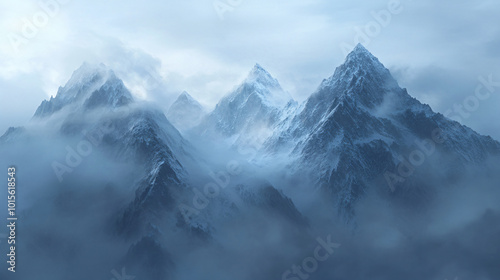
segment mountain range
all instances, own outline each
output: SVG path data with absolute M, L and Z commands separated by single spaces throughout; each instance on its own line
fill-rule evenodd
M 60 252 L 48 259 L 58 261 L 67 259 L 81 269 L 81 264 L 94 265 L 94 261 L 81 261 L 80 256 L 91 257 L 85 248 L 75 245 L 80 241 L 103 247 L 95 251 L 104 256 L 96 271 L 74 276 L 69 266 L 52 279 L 86 279 L 100 276 L 107 277 L 106 267 L 125 266 L 144 279 L 228 279 L 279 278 L 287 266 L 309 248 L 307 242 L 332 224 L 351 232 L 363 227 L 364 215 L 357 214 L 373 200 L 398 206 L 398 211 L 415 214 L 429 209 L 444 187 L 468 180 L 472 171 L 493 172 L 491 161 L 500 157 L 500 143 L 442 115 L 409 95 L 406 89 L 400 87 L 387 68 L 362 45 L 357 45 L 342 64 L 300 105 L 267 70 L 257 63 L 242 83 L 221 99 L 210 113 L 186 92 L 182 92 L 166 113 L 154 105 L 134 98 L 123 82 L 107 66 L 84 63 L 58 91 L 56 96 L 42 102 L 27 127 L 11 128 L 0 138 L 0 151 L 22 169 L 26 165 L 26 192 L 21 195 L 27 202 L 23 209 L 26 214 L 26 242 L 20 253 L 29 254 L 31 244 L 44 243 L 27 261 L 41 275 L 50 275 L 50 270 L 43 268 L 45 252 L 52 250 Z M 37 221 L 57 212 L 68 225 L 59 227 L 53 240 L 47 236 L 47 228 Z M 211 266 L 190 267 L 190 261 L 220 254 L 222 263 L 213 260 L 207 261 Z M 346 278 L 333 272 L 323 271 L 324 278 L 335 275 L 340 279 L 365 279 L 360 277 Z M 33 198 L 38 193 L 47 199 L 48 208 Z M 253 262 L 258 262 L 264 276 L 254 271 Z M 263 253 L 269 254 L 270 262 L 259 263 Z M 43 180 L 29 180 L 43 172 Z M 215 269 L 225 262 L 233 266 Z M 57 240 L 65 240 L 65 245 L 57 244 Z M 30 278 L 31 272 L 19 273 Z

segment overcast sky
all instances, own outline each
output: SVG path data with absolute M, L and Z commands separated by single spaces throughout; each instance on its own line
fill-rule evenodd
M 137 97 L 156 101 L 166 108 L 181 91 L 186 90 L 208 108 L 212 108 L 219 99 L 242 81 L 255 63 L 259 63 L 278 79 L 284 88 L 298 101 L 302 101 L 343 62 L 346 50 L 361 42 L 390 69 L 402 87 L 406 87 L 411 95 L 428 104 L 436 111 L 444 112 L 467 100 L 471 102 L 461 121 L 481 133 L 500 139 L 500 126 L 498 122 L 500 103 L 500 87 L 494 87 L 491 96 L 474 104 L 474 90 L 480 85 L 479 76 L 500 82 L 500 2 L 493 0 L 478 1 L 382 0 L 361 1 L 303 0 L 219 0 L 150 1 L 110 0 L 106 1 L 44 0 L 39 2 L 50 4 L 43 7 L 35 0 L 12 1 L 0 0 L 0 135 L 10 126 L 19 126 L 27 123 L 42 100 L 56 94 L 57 90 L 84 61 L 93 63 L 102 62 L 114 69 Z

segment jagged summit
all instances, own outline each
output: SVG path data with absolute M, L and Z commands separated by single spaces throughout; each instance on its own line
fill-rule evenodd
M 255 83 L 268 87 L 268 88 L 281 89 L 281 87 L 278 81 L 266 70 L 260 65 L 256 63 L 245 80 L 245 84 L 246 83 L 252 84 Z
M 262 104 L 269 107 L 280 108 L 284 107 L 289 102 L 293 100 L 289 93 L 283 90 L 277 79 L 274 78 L 268 71 L 263 68 L 260 64 L 256 63 L 246 78 L 236 91 L 229 94 L 225 99 L 230 101 L 241 98 L 248 99 L 248 96 L 253 96 L 258 98 Z
M 371 56 L 374 57 L 369 50 L 364 47 L 361 43 L 358 43 L 354 48 L 351 53 L 352 54 L 366 54 Z
M 323 81 L 318 88 L 316 92 L 311 95 L 306 104 L 307 111 L 317 113 L 326 111 L 332 104 L 338 102 L 341 98 L 345 101 L 354 102 L 354 106 L 362 106 L 366 108 L 373 108 L 381 104 L 388 93 L 396 93 L 396 97 L 400 97 L 406 100 L 401 102 L 412 102 L 404 90 L 400 88 L 397 82 L 393 77 L 388 69 L 372 54 L 362 45 L 358 44 L 347 56 L 343 64 L 336 68 L 333 75 Z
M 112 108 L 114 108 L 129 104 L 133 101 L 133 97 L 129 91 L 125 86 L 122 80 L 116 77 L 113 72 L 110 72 L 110 75 L 104 84 L 97 90 L 93 92 L 88 99 L 87 98 L 84 104 L 85 108 L 90 109 L 105 106 Z
M 266 135 L 272 132 L 272 127 L 282 118 L 282 110 L 287 106 L 295 102 L 288 92 L 284 91 L 277 80 L 259 64 L 255 64 L 245 80 L 233 91 L 227 95 L 217 104 L 215 108 L 201 123 L 197 128 L 207 135 L 222 135 L 225 137 L 233 137 L 230 142 L 235 143 L 241 143 L 245 142 L 250 138 L 254 138 L 261 135 Z
M 109 72 L 113 71 L 103 63 L 95 64 L 90 63 L 86 62 L 83 62 L 82 65 L 73 72 L 71 77 L 67 84 L 68 85 L 74 84 L 78 82 L 78 81 L 82 82 L 89 78 L 90 77 L 96 74 L 100 74 L 103 75 Z
M 74 71 L 72 75 L 68 81 L 64 86 L 59 88 L 56 98 L 65 99 L 67 100 L 72 98 L 76 98 L 79 93 L 78 88 L 82 88 L 86 86 L 102 84 L 110 78 L 116 78 L 114 72 L 102 63 L 98 64 L 91 64 L 85 61 L 78 69 Z
M 450 159 L 453 164 L 443 168 L 441 174 L 445 176 L 455 176 L 456 172 L 469 164 L 481 163 L 490 155 L 500 154 L 500 144 L 456 124 L 440 115 L 433 112 L 430 107 L 410 96 L 406 90 L 400 87 L 387 68 L 359 43 L 348 56 L 343 64 L 337 68 L 331 77 L 323 81 L 317 90 L 306 101 L 303 109 L 277 126 L 281 128 L 266 144 L 273 152 L 282 150 L 298 159 L 297 163 L 291 166 L 300 172 L 306 169 L 317 178 L 317 182 L 328 194 L 332 194 L 339 211 L 349 217 L 353 215 L 353 206 L 375 180 L 385 180 L 382 174 L 388 170 L 398 170 L 396 164 L 401 161 L 401 154 L 408 155 L 415 150 L 415 142 L 431 138 L 435 131 L 442 131 L 443 135 L 450 135 L 450 140 L 435 149 L 444 154 L 443 161 Z M 418 185 L 425 185 L 426 178 L 415 176 L 415 181 L 403 186 Z
M 85 62 L 74 72 L 64 87 L 59 87 L 56 97 L 51 97 L 50 100 L 44 100 L 35 113 L 34 117 L 43 118 L 51 115 L 66 106 L 72 104 L 89 109 L 103 106 L 114 107 L 125 105 L 133 101 L 133 97 L 123 83 L 123 81 L 117 77 L 113 71 L 104 64 L 92 64 Z
M 387 70 L 383 64 L 379 61 L 377 57 L 376 57 L 362 45 L 358 44 L 353 50 L 346 58 L 344 65 L 347 65 L 351 67 L 356 66 L 359 68 L 373 71 L 384 72 Z
M 344 63 L 335 69 L 334 74 L 322 82 L 316 91 L 307 99 L 303 110 L 300 114 L 299 118 L 306 122 L 306 127 L 312 127 L 317 121 L 326 117 L 336 106 L 345 102 L 350 103 L 352 107 L 374 108 L 381 104 L 388 93 L 397 92 L 397 95 L 404 95 L 403 91 L 392 76 L 387 68 L 361 44 L 359 44 L 348 54 Z M 403 98 L 408 99 L 409 95 Z
M 377 58 L 361 44 L 358 44 L 351 53 L 348 54 L 343 64 L 335 69 L 334 75 L 326 80 L 323 85 L 328 86 L 339 82 L 354 85 L 363 81 L 373 83 L 377 83 L 387 88 L 399 88 L 398 84 L 389 71 Z
M 249 77 L 267 77 L 272 79 L 273 80 L 275 79 L 273 78 L 272 78 L 271 74 L 258 63 L 256 63 L 253 67 L 249 73 Z

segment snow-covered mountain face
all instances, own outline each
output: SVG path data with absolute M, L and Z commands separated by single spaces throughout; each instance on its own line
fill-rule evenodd
M 252 144 L 253 146 L 259 145 L 272 134 L 274 126 L 283 119 L 283 112 L 285 108 L 290 108 L 296 106 L 296 103 L 288 93 L 282 89 L 278 81 L 274 78 L 264 69 L 260 65 L 256 64 L 242 84 L 235 90 L 226 96 L 217 104 L 215 108 L 202 122 L 197 128 L 202 134 L 216 138 L 221 137 L 226 139 L 228 143 L 238 146 Z
M 207 182 L 214 182 L 214 176 L 221 180 L 226 174 L 212 175 L 212 166 L 205 166 L 205 161 L 160 110 L 148 104 L 136 101 L 120 79 L 106 66 L 85 64 L 74 72 L 67 84 L 60 88 L 56 97 L 42 102 L 30 124 L 23 128 L 10 128 L 0 139 L 0 152 L 20 166 L 37 165 L 24 172 L 37 180 L 27 180 L 24 193 L 34 195 L 44 193 L 47 205 L 57 205 L 44 209 L 46 215 L 54 215 L 59 211 L 70 221 L 58 231 L 59 238 L 84 243 L 84 236 L 99 228 L 98 233 L 93 239 L 93 245 L 102 248 L 93 253 L 113 255 L 96 266 L 109 265 L 110 269 L 118 264 L 124 264 L 138 271 L 148 279 L 171 279 L 175 265 L 182 264 L 186 249 L 199 250 L 194 244 L 205 246 L 223 246 L 222 250 L 227 250 L 227 226 L 242 229 L 243 221 L 253 221 L 269 214 L 282 223 L 279 230 L 274 222 L 269 224 L 269 230 L 282 231 L 283 236 L 288 236 L 287 229 L 300 226 L 299 235 L 305 235 L 306 220 L 296 208 L 291 200 L 268 183 L 253 183 L 233 174 L 227 179 L 231 186 L 227 192 L 214 196 L 206 190 Z M 198 113 L 202 106 L 184 92 L 171 109 L 171 114 L 182 114 L 182 109 L 191 108 Z M 32 234 L 25 239 L 27 244 L 42 237 L 44 229 L 36 227 L 38 216 L 33 214 L 33 218 L 25 221 L 26 227 L 31 229 Z M 34 255 L 32 259 L 26 261 L 34 265 L 42 263 L 46 256 Z M 163 265 L 141 264 L 143 259 L 157 258 Z M 25 210 L 42 212 L 43 205 L 35 202 L 33 208 L 26 206 Z M 80 228 L 81 235 L 74 236 L 68 228 Z M 95 223 L 86 221 L 89 216 L 97 216 Z M 117 241 L 108 243 L 110 236 L 118 237 Z M 199 201 L 207 201 L 210 205 L 201 207 Z M 85 211 L 83 205 L 95 205 Z M 178 243 L 187 244 L 179 249 Z M 27 247 L 19 250 L 26 253 Z M 37 170 L 43 170 L 42 176 Z
M 34 131 L 17 129 L 11 129 L 1 138 L 6 142 L 14 142 L 12 137 L 22 138 L 31 133 L 31 137 L 56 139 L 60 142 L 67 144 L 73 150 L 66 157 L 52 163 L 53 173 L 61 185 L 72 184 L 75 173 L 85 176 L 85 170 L 81 170 L 70 161 L 79 158 L 82 163 L 86 157 L 97 159 L 101 157 L 117 165 L 123 164 L 125 168 L 117 172 L 130 172 L 131 167 L 137 178 L 125 184 L 124 189 L 135 189 L 135 197 L 126 208 L 125 212 L 117 225 L 116 231 L 121 234 L 144 234 L 144 228 L 152 219 L 146 218 L 171 212 L 170 216 L 175 217 L 175 201 L 186 191 L 187 177 L 187 168 L 195 165 L 193 157 L 193 147 L 187 142 L 159 109 L 145 103 L 135 102 L 130 92 L 112 70 L 103 65 L 92 65 L 85 63 L 75 71 L 65 86 L 59 89 L 56 97 L 42 103 L 37 110 L 30 126 L 39 126 Z M 89 149 L 90 156 L 86 155 Z
M 388 185 L 391 189 L 400 191 L 410 184 L 424 186 L 424 178 L 415 175 L 407 180 L 398 171 L 398 163 L 403 162 L 413 164 L 409 169 L 417 169 L 426 158 L 434 155 L 441 158 L 443 163 L 454 163 L 440 168 L 440 177 L 452 178 L 468 165 L 482 163 L 491 155 L 498 155 L 500 151 L 500 144 L 489 137 L 481 136 L 470 129 L 433 112 L 429 106 L 421 103 L 409 95 L 405 89 L 401 89 L 388 70 L 368 51 L 362 45 L 358 45 L 347 57 L 343 65 L 337 68 L 331 77 L 323 81 L 319 87 L 304 104 L 295 116 L 291 116 L 276 127 L 280 128 L 266 143 L 265 151 L 274 156 L 280 153 L 289 153 L 293 159 L 290 165 L 293 173 L 306 171 L 311 175 L 313 184 L 329 194 L 334 200 L 339 212 L 344 214 L 350 219 L 354 217 L 354 205 L 367 191 L 368 185 Z M 417 187 L 412 191 L 419 192 Z
M 195 126 L 199 124 L 201 120 L 206 114 L 204 107 L 196 100 L 190 95 L 186 92 L 182 92 L 179 96 L 174 103 L 170 106 L 166 115 L 168 119 L 178 130 L 182 131 L 186 131 L 191 129 Z
M 125 266 L 129 275 L 142 279 L 331 279 L 446 279 L 452 267 L 469 267 L 470 259 L 462 256 L 464 251 L 473 252 L 477 259 L 498 259 L 497 254 L 488 249 L 498 247 L 499 228 L 489 228 L 500 215 L 498 177 L 488 160 L 500 154 L 500 144 L 442 116 L 409 95 L 378 60 L 360 44 L 331 75 L 300 107 L 268 72 L 257 64 L 242 84 L 220 101 L 213 112 L 201 118 L 203 107 L 187 93 L 181 94 L 166 114 L 152 105 L 135 100 L 122 81 L 107 66 L 83 64 L 55 97 L 42 103 L 27 127 L 9 129 L 0 139 L 0 165 L 16 164 L 22 189 L 19 195 L 23 237 L 18 251 L 27 270 L 19 270 L 20 279 L 103 279 Z M 483 275 L 498 275 L 490 263 L 481 261 L 471 273 L 454 274 L 470 280 L 478 270 Z M 435 248 L 449 238 L 453 246 Z M 61 263 L 61 270 L 54 275 L 53 263 Z M 430 257 L 421 259 L 422 246 Z M 386 267 L 384 275 L 376 276 L 381 267 Z M 238 149 L 249 145 L 260 150 Z M 473 244 L 462 239 L 473 237 Z
M 109 107 L 114 108 L 126 105 L 132 102 L 133 98 L 131 94 L 120 79 L 116 77 L 113 71 L 102 64 L 98 65 L 92 65 L 85 62 L 79 69 L 74 72 L 70 79 L 64 87 L 60 87 L 55 98 L 53 97 L 49 100 L 44 100 L 35 113 L 34 118 L 43 118 L 51 115 L 64 108 L 71 109 L 82 107 L 89 109 L 101 107 Z

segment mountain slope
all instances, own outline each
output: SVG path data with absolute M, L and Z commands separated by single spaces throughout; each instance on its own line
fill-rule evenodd
M 399 183 L 404 183 L 397 191 L 413 186 L 413 191 L 424 197 L 431 191 L 424 177 L 410 176 L 409 181 L 398 173 L 398 162 L 413 162 L 415 166 L 409 169 L 416 169 L 426 157 L 434 155 L 442 161 L 450 164 L 443 166 L 442 177 L 450 179 L 457 175 L 466 165 L 483 163 L 490 155 L 498 155 L 500 151 L 500 144 L 489 137 L 481 136 L 470 129 L 433 112 L 429 106 L 421 103 L 409 95 L 405 89 L 401 89 L 388 70 L 368 51 L 362 45 L 358 45 L 347 57 L 343 65 L 337 68 L 331 77 L 323 81 L 317 90 L 309 97 L 296 116 L 277 126 L 281 128 L 266 143 L 266 149 L 273 155 L 282 152 L 290 154 L 295 160 L 290 167 L 297 172 L 308 170 L 314 184 L 334 198 L 338 211 L 349 218 L 353 217 L 355 204 L 366 192 L 369 185 L 380 183 L 381 178 L 389 179 L 387 183 L 393 191 Z M 428 140 L 436 138 L 432 143 Z
M 74 72 L 70 79 L 64 87 L 60 87 L 57 93 L 56 97 L 52 97 L 48 100 L 43 101 L 34 114 L 34 118 L 45 118 L 57 112 L 66 107 L 68 110 L 77 109 L 83 105 L 86 108 L 91 109 L 104 106 L 114 108 L 126 105 L 133 101 L 133 97 L 120 79 L 116 77 L 113 71 L 103 64 L 95 65 L 84 63 L 81 67 Z
M 204 135 L 226 138 L 229 143 L 239 145 L 262 140 L 268 137 L 272 132 L 273 126 L 282 119 L 282 110 L 287 107 L 295 106 L 295 102 L 288 93 L 283 90 L 278 81 L 274 78 L 264 69 L 260 65 L 256 64 L 242 84 L 235 90 L 226 96 L 217 104 L 215 108 L 202 122 L 197 128 Z
M 42 103 L 31 123 L 40 127 L 32 132 L 30 123 L 27 128 L 10 128 L 0 140 L 3 145 L 14 144 L 15 140 L 29 135 L 42 143 L 46 134 L 50 140 L 47 145 L 53 145 L 52 139 L 56 139 L 61 146 L 73 151 L 60 157 L 51 154 L 51 150 L 46 147 L 55 172 L 49 186 L 58 186 L 62 189 L 96 189 L 99 193 L 116 187 L 125 194 L 119 203 L 108 206 L 108 227 L 105 231 L 119 236 L 126 240 L 132 251 L 146 238 L 149 244 L 158 251 L 167 252 L 180 239 L 188 239 L 192 244 L 206 245 L 210 243 L 222 243 L 225 238 L 220 231 L 229 225 L 239 223 L 244 219 L 255 219 L 264 213 L 286 218 L 284 225 L 293 227 L 307 223 L 290 199 L 269 184 L 262 187 L 243 178 L 232 178 L 228 191 L 213 199 L 207 209 L 199 209 L 200 214 L 192 219 L 185 219 L 179 205 L 192 203 L 193 197 L 210 179 L 211 167 L 207 167 L 195 149 L 169 121 L 161 111 L 150 105 L 135 101 L 123 82 L 104 66 L 92 66 L 84 64 L 59 91 L 57 97 Z M 61 195 L 57 189 L 55 197 L 65 203 L 66 196 L 78 198 L 75 194 Z M 93 168 L 105 170 L 102 175 L 93 178 Z M 164 257 L 167 266 L 176 261 L 175 256 L 171 258 Z M 47 110 L 52 106 L 47 104 L 59 104 L 58 110 Z M 117 172 L 125 181 L 113 179 Z M 179 99 L 190 99 L 186 92 Z M 142 252 L 144 259 L 150 256 L 148 252 Z M 83 198 L 81 204 L 92 204 Z M 244 182 L 244 186 L 236 186 L 236 182 Z M 177 238 L 170 241 L 167 236 Z M 107 204 L 99 198 L 99 203 Z M 192 105 L 194 100 L 187 100 Z

